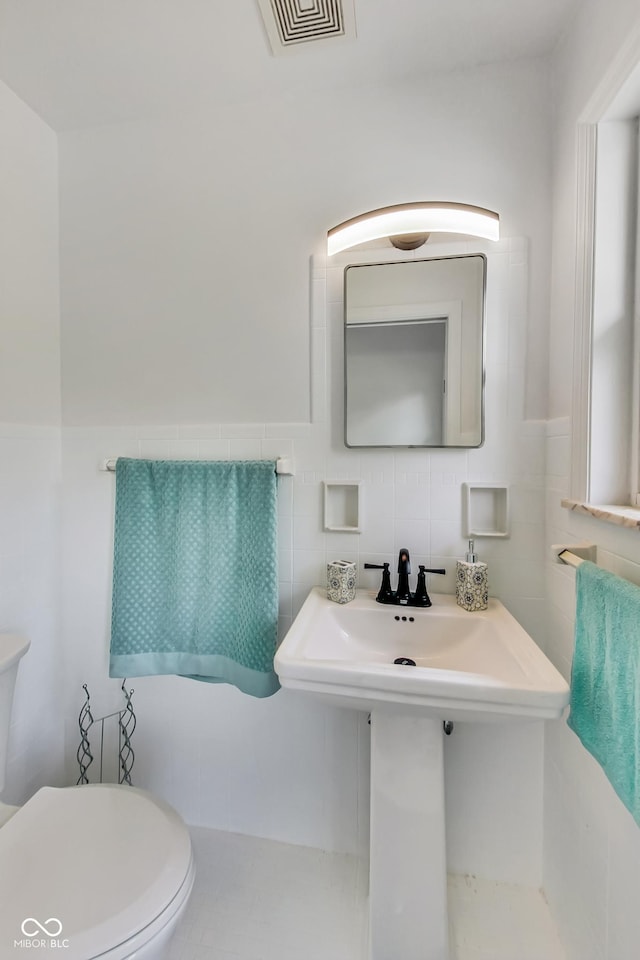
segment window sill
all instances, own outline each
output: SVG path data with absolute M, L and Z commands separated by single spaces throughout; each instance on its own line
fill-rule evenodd
M 628 528 L 640 530 L 640 509 L 628 506 L 610 505 L 596 505 L 569 499 L 561 499 L 561 506 L 574 512 L 590 516 L 596 519 Z

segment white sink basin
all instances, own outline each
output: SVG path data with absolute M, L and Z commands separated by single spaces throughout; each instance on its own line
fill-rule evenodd
M 283 687 L 306 691 L 344 706 L 368 710 L 393 705 L 419 711 L 424 716 L 453 720 L 493 721 L 505 716 L 544 719 L 558 718 L 569 701 L 569 686 L 519 624 L 499 601 L 491 599 L 487 611 L 470 613 L 457 606 L 452 595 L 432 595 L 432 607 L 424 609 L 377 604 L 372 592 L 358 590 L 356 600 L 342 606 L 327 599 L 325 590 L 313 587 L 276 655 L 275 667 Z M 400 656 L 415 661 L 415 666 L 393 664 Z

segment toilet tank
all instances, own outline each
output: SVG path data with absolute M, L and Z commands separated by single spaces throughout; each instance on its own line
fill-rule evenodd
M 19 662 L 28 649 L 30 644 L 28 640 L 15 634 L 0 634 L 0 792 L 4 789 L 9 732 L 11 720 L 11 712 L 15 683 Z

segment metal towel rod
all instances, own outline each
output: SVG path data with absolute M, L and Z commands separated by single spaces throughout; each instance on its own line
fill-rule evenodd
M 567 549 L 558 554 L 558 558 L 564 563 L 572 566 L 576 568 L 585 562 L 585 558 L 578 557 L 578 556 Z
M 597 548 L 594 543 L 583 543 L 574 544 L 555 544 L 551 546 L 551 552 L 555 563 L 566 564 L 576 568 L 586 559 L 597 564 Z
M 598 549 L 594 543 L 586 543 L 554 543 L 551 547 L 551 553 L 555 563 L 565 563 L 572 567 L 579 567 L 584 560 L 589 560 L 593 563 L 598 563 Z
M 276 474 L 286 476 L 293 476 L 295 473 L 292 459 L 285 457 L 278 457 L 276 461 Z M 115 472 L 116 466 L 117 458 L 109 458 L 102 461 L 99 469 L 102 471 L 111 472 Z

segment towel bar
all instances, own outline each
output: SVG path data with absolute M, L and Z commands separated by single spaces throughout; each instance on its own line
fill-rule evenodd
M 562 563 L 570 565 L 576 568 L 585 562 L 585 558 L 579 557 L 568 549 L 564 549 L 561 553 L 558 554 L 558 557 Z
M 280 457 L 276 461 L 276 474 L 286 476 L 293 476 L 295 473 L 292 458 Z M 117 458 L 107 458 L 102 461 L 99 467 L 100 471 L 115 472 L 116 466 Z
M 597 564 L 597 549 L 596 545 L 592 543 L 570 544 L 553 544 L 551 547 L 552 556 L 555 563 L 570 565 L 574 567 L 579 566 L 585 559 Z

